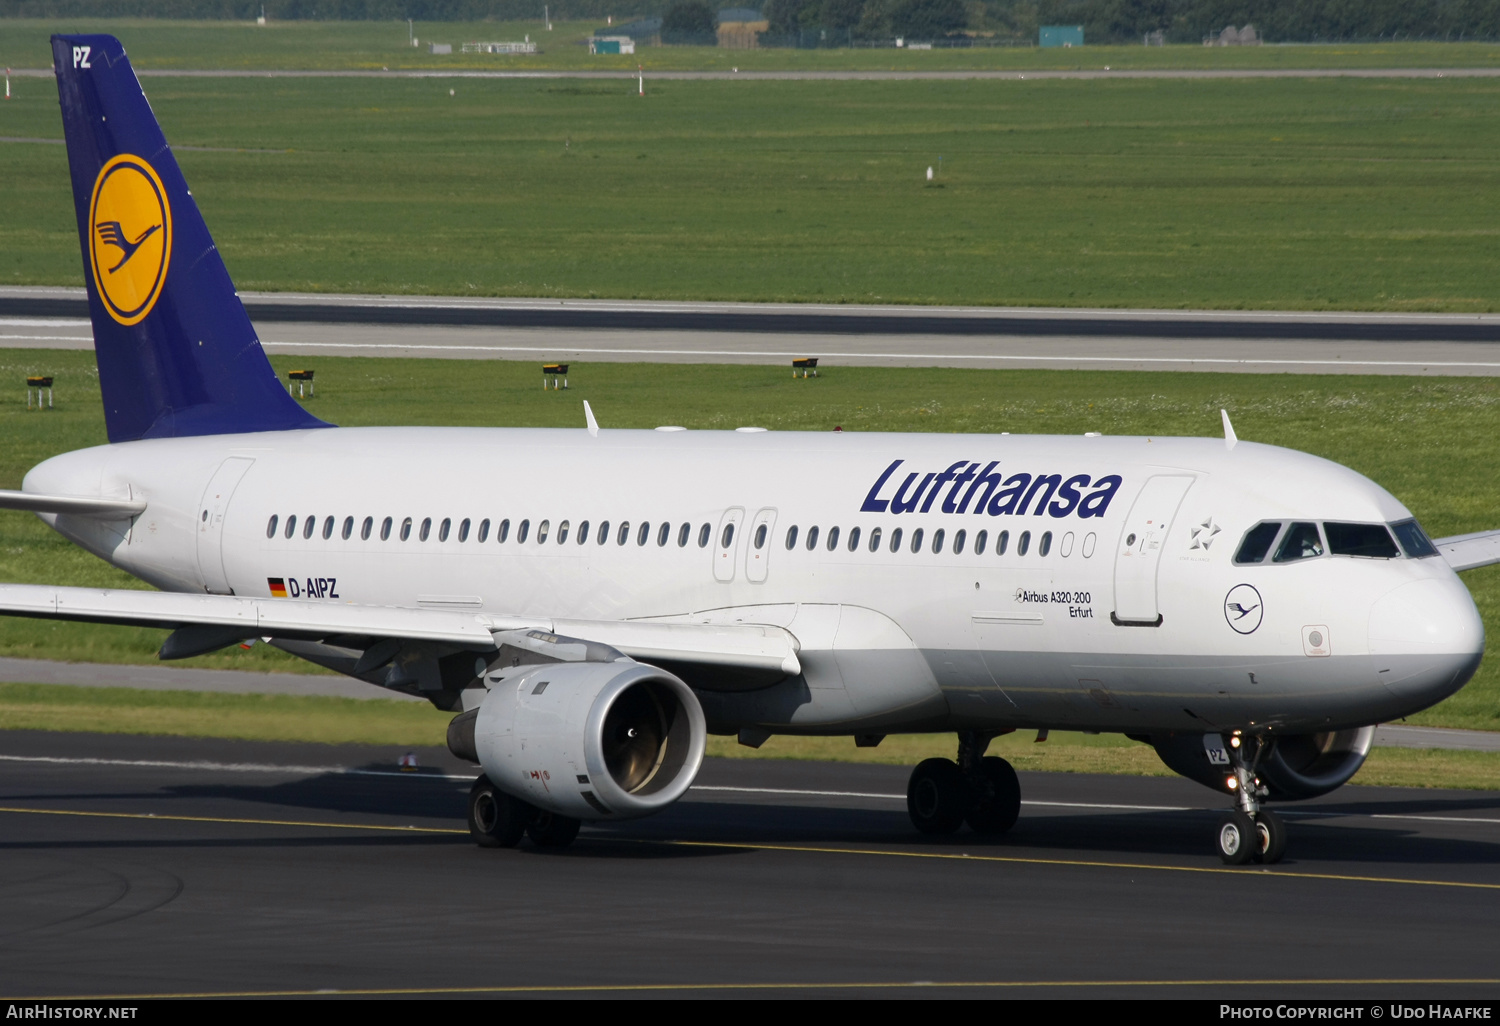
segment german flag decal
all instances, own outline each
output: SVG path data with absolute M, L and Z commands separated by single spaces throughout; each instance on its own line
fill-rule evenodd
M 271 596 L 277 598 L 287 598 L 287 591 L 284 578 L 267 578 Z

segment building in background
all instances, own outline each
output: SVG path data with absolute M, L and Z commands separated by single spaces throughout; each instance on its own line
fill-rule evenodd
M 1044 47 L 1065 47 L 1082 46 L 1084 42 L 1083 25 L 1059 26 L 1040 26 L 1039 39 L 1039 46 Z
M 759 34 L 769 30 L 769 21 L 765 19 L 760 11 L 747 8 L 730 8 L 719 11 L 717 17 L 717 45 L 722 48 L 737 49 L 750 49 L 759 47 Z

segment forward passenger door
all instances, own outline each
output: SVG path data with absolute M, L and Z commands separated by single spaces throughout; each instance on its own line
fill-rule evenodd
M 1157 475 L 1149 479 L 1136 499 L 1127 517 L 1118 548 L 1115 568 L 1113 617 L 1117 623 L 1137 625 L 1154 625 L 1159 622 L 1157 579 L 1162 547 L 1178 508 L 1194 478 L 1180 475 Z

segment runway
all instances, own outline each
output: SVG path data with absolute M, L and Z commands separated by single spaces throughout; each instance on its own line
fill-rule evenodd
M 977 996 L 1492 999 L 1500 990 L 1493 954 L 1500 928 L 1492 913 L 1500 882 L 1500 794 L 1351 787 L 1295 808 L 1289 861 L 1266 869 L 1226 869 L 1211 853 L 1214 796 L 1186 780 L 1023 773 L 1026 806 L 1011 837 L 988 845 L 965 833 L 938 842 L 917 837 L 906 822 L 903 767 L 732 760 L 709 762 L 685 801 L 655 819 L 587 828 L 567 853 L 479 850 L 463 832 L 463 799 L 473 770 L 434 750 L 420 753 L 426 772 L 399 774 L 394 749 L 14 732 L 0 734 L 0 993 L 11 998 L 120 995 L 289 994 L 700 996 Z
M 955 367 L 1492 376 L 1500 372 L 1500 315 L 1427 315 L 1289 312 L 1046 309 L 508 299 L 246 293 L 241 296 L 267 350 L 273 354 L 555 361 L 784 364 L 811 355 L 833 366 Z M 0 348 L 91 348 L 92 338 L 82 289 L 0 287 Z

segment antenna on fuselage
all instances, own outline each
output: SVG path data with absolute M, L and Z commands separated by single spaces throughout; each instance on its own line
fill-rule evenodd
M 1221 414 L 1223 423 L 1224 435 L 1227 450 L 1232 450 L 1239 441 L 1232 425 L 1227 410 L 1221 409 Z
M 583 403 L 588 433 L 593 437 L 597 437 L 599 432 L 599 426 L 595 417 L 587 400 L 586 399 Z

